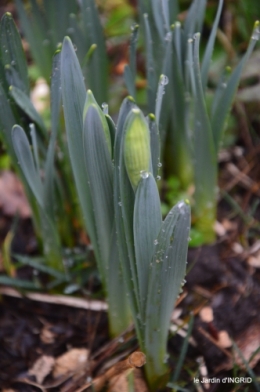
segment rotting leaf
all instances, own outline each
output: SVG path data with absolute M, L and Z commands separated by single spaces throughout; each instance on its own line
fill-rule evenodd
M 55 362 L 55 360 L 52 356 L 48 356 L 44 355 L 40 357 L 39 357 L 31 368 L 28 373 L 30 375 L 35 376 L 37 383 L 41 384 L 44 380 L 50 373 L 51 372 Z
M 57 358 L 54 367 L 53 372 L 53 376 L 56 378 L 60 376 L 62 376 L 69 372 L 72 372 L 82 368 L 84 366 L 85 366 L 88 360 L 89 356 L 89 350 L 83 348 L 79 349 L 74 348 Z

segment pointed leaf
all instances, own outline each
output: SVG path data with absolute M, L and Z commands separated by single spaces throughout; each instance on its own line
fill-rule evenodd
M 260 36 L 260 31 L 259 22 L 256 22 L 254 28 L 249 45 L 246 52 L 233 72 L 228 81 L 224 89 L 223 88 L 222 96 L 219 100 L 211 119 L 212 127 L 216 149 L 218 150 L 221 137 L 223 133 L 225 120 L 233 99 L 238 86 L 241 74 L 244 66 L 251 54 Z
M 70 39 L 67 36 L 64 40 L 61 56 L 61 75 L 62 97 L 64 108 L 64 113 L 70 158 L 75 181 L 86 226 L 95 250 L 98 255 L 97 237 L 94 222 L 94 215 L 91 206 L 91 196 L 85 169 L 84 154 L 82 141 L 83 135 L 83 111 L 86 98 L 86 93 L 81 69 L 72 44 Z
M 206 48 L 203 59 L 201 68 L 201 72 L 202 84 L 203 90 L 205 90 L 207 84 L 208 74 L 212 54 L 214 47 L 217 30 L 222 10 L 223 6 L 223 0 L 220 0 L 218 6 L 217 13 L 211 31 L 209 39 L 208 39 Z
M 134 232 L 135 254 L 136 258 L 137 271 L 143 320 L 145 323 L 145 308 L 148 289 L 148 278 L 150 266 L 155 249 L 156 246 L 155 241 L 156 240 L 162 224 L 160 201 L 158 190 L 153 175 L 150 174 L 147 178 L 142 178 L 138 186 L 135 197 L 134 212 L 134 218 L 133 222 Z
M 10 93 L 11 95 L 14 99 L 17 105 L 30 117 L 32 121 L 36 123 L 44 135 L 47 133 L 46 128 L 42 119 L 42 118 L 36 110 L 29 98 L 23 91 L 19 89 L 14 86 L 10 86 Z
M 150 133 L 150 144 L 151 156 L 152 164 L 153 176 L 156 178 L 158 174 L 158 168 L 161 166 L 160 161 L 160 136 L 157 124 L 155 120 L 155 116 L 153 114 L 149 114 L 147 118 L 148 125 Z
M 149 368 L 147 368 L 149 380 L 156 380 L 156 378 L 164 373 L 165 369 L 164 361 L 166 352 L 166 347 L 168 332 L 172 311 L 182 283 L 185 273 L 190 224 L 190 207 L 183 202 L 179 202 L 170 212 L 165 219 L 158 235 L 156 248 L 150 268 L 149 279 L 149 284 L 146 307 L 145 347 Z
M 23 129 L 19 126 L 15 125 L 12 130 L 12 138 L 15 151 L 20 165 L 28 183 L 39 205 L 43 208 L 42 187 L 41 181 L 39 175 L 39 174 L 36 170 L 30 146 L 26 135 Z
M 84 143 L 84 149 L 86 166 L 90 188 L 93 208 L 95 215 L 95 223 L 97 232 L 100 256 L 99 267 L 103 282 L 106 283 L 106 270 L 108 266 L 108 257 L 110 249 L 110 240 L 113 227 L 114 216 L 113 205 L 113 191 L 112 187 L 113 181 L 113 167 L 106 141 L 105 133 L 98 110 L 94 105 L 90 105 L 87 110 L 84 122 L 84 133 L 83 137 Z
M 54 172 L 55 174 L 54 161 L 55 149 L 57 136 L 59 123 L 59 119 L 61 104 L 61 53 L 57 52 L 53 59 L 51 83 L 51 134 L 49 142 L 47 154 L 44 171 L 45 172 L 44 189 L 44 204 L 47 211 L 50 216 L 54 216 Z
M 3 17 L 1 21 L 0 40 L 2 51 L 2 59 L 4 66 L 8 65 L 12 67 L 12 68 L 18 76 L 15 86 L 22 90 L 24 93 L 29 94 L 29 84 L 27 66 L 25 55 L 22 45 L 20 36 L 17 30 L 16 26 L 10 13 L 6 13 Z
M 134 97 L 135 99 L 135 81 L 130 67 L 127 63 L 124 68 L 124 80 L 128 91 L 130 95 Z

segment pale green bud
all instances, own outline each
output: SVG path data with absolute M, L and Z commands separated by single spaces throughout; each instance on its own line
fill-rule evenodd
M 126 169 L 129 179 L 134 190 L 135 191 L 139 182 L 142 176 L 144 178 L 149 175 L 150 165 L 151 159 L 150 144 L 150 140 L 149 129 L 146 121 L 142 113 L 139 109 L 132 109 L 127 118 L 125 126 L 126 130 L 124 144 L 124 157 Z

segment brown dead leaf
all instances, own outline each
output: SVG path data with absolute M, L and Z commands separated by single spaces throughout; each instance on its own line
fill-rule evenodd
M 247 263 L 252 267 L 256 268 L 260 268 L 260 253 L 259 251 L 253 256 L 249 256 L 248 260 L 247 258 Z
M 250 361 L 249 360 L 254 352 L 260 347 L 260 324 L 252 324 L 236 341 L 236 343 L 246 361 Z M 260 358 L 260 352 L 258 352 L 253 358 L 250 362 L 250 367 L 253 368 L 259 360 Z M 243 365 L 243 363 L 238 353 L 235 353 L 235 359 L 237 364 L 242 365 Z
M 111 378 L 109 382 L 108 392 L 128 392 L 129 390 L 129 383 L 128 376 L 131 371 L 132 370 L 129 370 L 121 374 Z
M 22 184 L 15 174 L 9 171 L 3 171 L 0 177 L 0 207 L 5 215 L 10 216 L 14 216 L 17 212 L 23 219 L 31 217 L 31 211 L 27 200 L 24 192 Z
M 55 364 L 53 371 L 53 376 L 56 378 L 70 372 L 76 371 L 79 368 L 86 366 L 89 356 L 89 350 L 83 348 L 81 349 L 77 349 L 75 348 L 70 350 L 66 353 L 57 358 Z
M 213 311 L 211 307 L 207 306 L 205 307 L 204 307 L 200 310 L 199 314 L 202 321 L 208 323 L 212 322 L 214 318 L 213 313 Z
M 2 389 L 1 392 L 17 392 L 15 390 L 11 389 Z
M 41 341 L 46 344 L 53 344 L 55 340 L 56 334 L 50 330 L 51 326 L 49 325 L 44 325 L 44 326 L 41 331 L 40 336 Z
M 110 380 L 109 385 L 108 392 L 128 392 L 129 390 L 129 385 L 127 375 L 128 377 L 128 373 L 126 373 L 119 376 L 114 377 Z M 137 392 L 148 392 L 147 384 L 146 383 L 143 376 L 142 370 L 137 368 L 133 370 L 134 384 L 134 391 Z
M 235 342 L 239 349 L 244 359 L 248 362 L 250 367 L 253 368 L 257 363 L 260 359 L 260 352 L 253 356 L 252 360 L 249 362 L 250 359 L 254 353 L 260 346 L 260 324 L 252 324 L 248 329 L 241 334 L 235 341 Z M 227 362 L 220 366 L 215 369 L 216 373 L 222 370 L 227 370 L 232 369 L 235 362 L 239 366 L 244 369 L 245 368 L 244 363 L 236 349 L 234 351 L 234 358 L 230 357 Z
M 232 342 L 227 331 L 223 330 L 218 332 L 218 344 L 223 348 L 228 348 L 232 346 Z
M 103 375 L 97 377 L 96 379 L 85 384 L 79 389 L 75 392 L 83 392 L 88 388 L 92 386 L 96 392 L 101 391 L 107 385 L 109 385 L 109 392 L 115 392 L 116 384 L 121 388 L 116 390 L 121 392 L 129 390 L 127 389 L 123 389 L 126 385 L 126 376 L 137 368 L 142 367 L 146 362 L 146 357 L 141 351 L 136 351 L 131 354 L 128 358 L 117 363 L 106 371 Z
M 33 366 L 29 371 L 28 373 L 31 375 L 35 376 L 37 383 L 42 384 L 42 383 L 47 376 L 48 375 L 49 375 L 53 368 L 55 361 L 54 357 L 44 355 L 39 358 L 36 361 Z

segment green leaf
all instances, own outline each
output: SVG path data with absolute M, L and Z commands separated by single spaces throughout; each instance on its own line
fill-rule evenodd
M 13 278 L 2 275 L 0 277 L 0 284 L 9 286 L 16 287 L 28 290 L 35 290 L 40 288 L 41 287 L 37 284 L 30 281 Z
M 148 278 L 150 266 L 155 249 L 155 240 L 156 240 L 162 224 L 160 201 L 158 190 L 153 175 L 150 174 L 147 178 L 142 178 L 138 186 L 135 197 L 133 226 L 134 230 L 135 258 L 136 257 L 137 272 L 140 295 L 143 322 L 146 322 L 145 317 L 145 312 L 146 298 L 148 290 Z
M 153 175 L 156 179 L 158 173 L 158 169 L 161 165 L 160 160 L 160 137 L 159 130 L 157 124 L 155 120 L 155 117 L 152 113 L 147 116 L 147 120 L 150 133 L 150 147 L 151 153 L 152 167 Z
M 111 243 L 110 247 L 108 267 L 107 274 L 107 280 L 108 284 L 107 289 L 107 298 L 109 309 L 108 315 L 109 319 L 110 332 L 112 336 L 116 337 L 129 326 L 131 322 L 131 313 L 129 307 L 129 303 L 126 286 L 123 278 L 122 271 L 122 266 L 120 262 L 119 250 L 117 244 L 116 231 L 115 224 L 112 231 L 111 239 Z
M 70 14 L 77 13 L 78 7 L 77 2 L 71 1 L 64 3 L 64 0 L 43 0 L 43 5 L 44 15 L 48 24 L 48 34 L 51 38 L 53 48 L 57 47 L 58 44 L 61 43 L 64 37 L 68 32 Z
M 135 98 L 136 93 L 135 90 L 135 81 L 130 67 L 127 63 L 124 68 L 124 79 L 127 89 L 129 93 L 129 94 Z
M 44 196 L 44 204 L 47 211 L 50 216 L 54 217 L 54 202 L 55 204 L 54 195 L 54 182 L 55 170 L 54 163 L 55 149 L 58 130 L 59 124 L 59 119 L 61 104 L 61 53 L 57 52 L 53 59 L 52 73 L 51 80 L 51 134 L 48 147 L 44 170 L 45 174 L 44 187 L 43 186 Z
M 210 121 L 208 116 L 201 78 L 199 62 L 199 41 L 200 35 L 199 33 L 194 36 L 194 56 L 193 60 L 194 64 L 194 81 L 193 92 L 195 117 L 194 132 L 194 156 L 195 178 L 195 213 L 198 220 L 197 224 L 199 225 L 203 233 L 208 235 L 208 242 L 214 241 L 215 235 L 213 230 L 213 226 L 215 219 L 215 197 L 217 178 L 217 158 Z
M 109 128 L 110 136 L 112 151 L 112 159 L 114 155 L 114 146 L 116 130 L 116 126 L 114 122 L 111 117 L 107 114 L 105 114 L 106 120 Z
M 139 182 L 141 178 L 141 173 L 147 173 L 151 166 L 150 141 L 149 129 L 146 121 L 142 113 L 139 109 L 132 109 L 127 118 L 124 126 L 125 132 L 123 144 L 124 154 L 124 161 L 128 176 L 134 191 L 135 191 Z
M 240 79 L 241 74 L 244 66 L 254 49 L 256 43 L 259 39 L 260 34 L 259 29 L 259 23 L 258 20 L 255 24 L 254 28 L 249 45 L 246 52 L 233 72 L 228 81 L 225 85 L 225 88 L 223 88 L 221 98 L 218 99 L 218 104 L 214 105 L 215 109 L 212 114 L 211 121 L 213 134 L 215 145 L 216 150 L 218 150 L 220 141 L 223 134 L 225 121 L 228 112 L 229 112 L 231 104 L 238 86 Z
M 159 35 L 162 41 L 164 38 L 165 33 L 164 28 L 165 22 L 163 17 L 162 6 L 162 1 L 155 0 L 151 0 L 152 12 L 156 27 Z
M 148 14 L 144 14 L 145 34 L 146 56 L 147 83 L 148 105 L 148 111 L 152 113 L 154 113 L 155 109 L 155 101 L 157 86 L 157 82 L 155 70 L 155 64 L 153 50 L 152 39 L 151 32 L 148 19 Z
M 164 364 L 169 325 L 173 308 L 185 275 L 190 223 L 190 209 L 188 205 L 183 202 L 179 202 L 169 213 L 162 224 L 161 228 L 156 240 L 156 247 L 150 268 L 149 275 L 149 285 L 146 306 L 146 315 L 145 338 L 144 346 L 147 357 L 147 376 L 150 384 L 153 385 L 165 372 L 165 364 Z
M 22 45 L 20 36 L 17 30 L 16 26 L 10 13 L 6 13 L 3 17 L 1 21 L 0 35 L 1 51 L 3 64 L 10 66 L 14 73 L 19 76 L 15 78 L 16 83 L 15 86 L 20 89 L 26 94 L 29 95 L 29 84 L 27 66 L 25 54 Z
M 191 5 L 188 11 L 187 17 L 186 17 L 184 25 L 184 34 L 186 38 L 186 39 L 191 38 L 195 32 L 201 32 L 203 23 L 206 5 L 207 1 L 205 0 L 194 0 Z
M 137 24 L 132 27 L 132 31 L 130 43 L 129 54 L 130 59 L 129 60 L 131 72 L 134 81 L 135 83 L 136 75 L 136 48 L 138 36 L 139 26 Z M 133 96 L 134 97 L 135 97 L 134 93 Z
M 30 257 L 22 255 L 16 254 L 12 254 L 13 257 L 20 263 L 24 265 L 27 265 L 39 271 L 60 279 L 62 281 L 66 281 L 68 280 L 66 275 L 60 272 L 55 269 L 48 266 L 43 263 L 44 259 L 43 258 L 35 257 Z
M 15 151 L 20 165 L 22 169 L 28 183 L 39 205 L 43 208 L 43 197 L 42 184 L 38 173 L 35 166 L 31 149 L 29 144 L 28 139 L 24 131 L 19 125 L 15 125 L 12 130 L 12 138 Z
M 32 121 L 36 123 L 44 135 L 48 132 L 47 131 L 41 116 L 39 114 L 36 110 L 29 98 L 23 91 L 19 89 L 14 86 L 10 86 L 10 93 L 13 98 L 18 106 L 30 117 Z
M 91 208 L 91 197 L 85 168 L 83 144 L 83 111 L 86 98 L 86 93 L 81 69 L 72 44 L 70 39 L 67 36 L 64 40 L 61 56 L 61 77 L 62 97 L 64 108 L 64 113 L 70 158 L 74 177 L 79 198 L 84 218 L 84 222 L 86 226 L 97 255 L 98 253 L 97 236 L 94 221 L 94 214 Z
M 4 138 L 8 151 L 9 154 L 11 154 L 13 160 L 15 161 L 15 154 L 13 148 L 12 140 L 11 135 L 11 130 L 13 126 L 15 123 L 15 119 L 5 92 L 0 82 L 0 114 L 1 112 L 0 121 L 0 125 L 1 133 L 3 134 Z
M 138 327 L 137 314 L 140 314 L 138 300 L 138 287 L 137 282 L 133 248 L 133 236 L 130 244 L 127 243 L 126 234 L 131 229 L 132 225 L 131 215 L 133 212 L 133 207 L 134 199 L 133 190 L 129 181 L 124 164 L 122 144 L 124 133 L 124 126 L 127 116 L 132 109 L 136 107 L 135 103 L 131 97 L 124 98 L 124 100 L 120 108 L 116 132 L 115 138 L 114 157 L 114 179 L 113 183 L 114 195 L 114 208 L 118 249 L 122 271 L 133 316 L 135 319 Z M 123 214 L 122 208 L 125 212 L 123 213 L 126 214 L 125 207 L 125 198 L 127 196 L 130 204 L 129 211 L 130 220 L 124 221 Z M 137 333 L 140 337 L 140 332 L 137 327 Z M 128 223 L 128 228 L 124 227 Z
M 202 84 L 203 90 L 205 90 L 207 84 L 208 74 L 212 54 L 214 47 L 217 30 L 222 10 L 223 6 L 223 0 L 220 0 L 218 6 L 217 13 L 211 31 L 209 39 L 208 39 L 206 48 L 203 59 L 201 68 L 201 72 Z
M 48 80 L 50 75 L 52 56 L 56 48 L 51 47 L 48 37 L 46 37 L 47 27 L 43 22 L 43 18 L 35 1 L 31 1 L 32 12 L 31 19 L 25 10 L 22 0 L 15 0 L 16 9 L 17 9 L 22 29 L 30 46 L 31 51 L 33 56 L 45 79 Z
M 95 2 L 94 0 L 82 0 L 82 11 L 83 25 L 85 29 L 84 33 L 89 39 L 87 50 L 92 44 L 97 44 L 97 47 L 93 54 L 88 68 L 87 81 L 89 87 L 93 92 L 99 105 L 107 101 L 107 67 L 108 67 L 107 63 L 106 50 L 102 27 L 100 21 Z
M 87 173 L 91 194 L 92 204 L 95 215 L 95 219 L 100 257 L 99 262 L 99 268 L 103 283 L 107 283 L 106 271 L 108 267 L 108 258 L 110 247 L 110 240 L 113 227 L 114 216 L 113 203 L 113 167 L 106 141 L 105 133 L 99 112 L 94 105 L 90 105 L 85 116 L 83 136 L 85 158 Z

